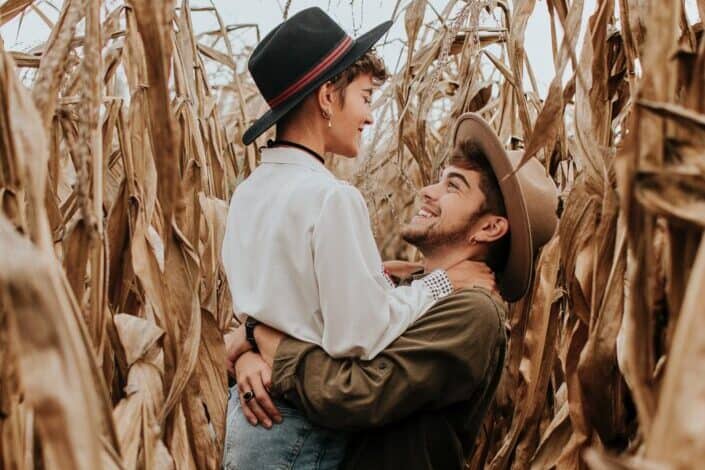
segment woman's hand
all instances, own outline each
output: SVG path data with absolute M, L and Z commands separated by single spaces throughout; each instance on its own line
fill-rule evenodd
M 260 422 L 265 428 L 270 429 L 273 422 L 281 423 L 281 415 L 271 400 L 268 391 L 271 384 L 271 369 L 258 354 L 249 351 L 244 353 L 235 361 L 234 368 L 243 413 L 248 421 L 255 427 Z M 248 396 L 252 397 L 247 401 Z
M 226 363 L 227 369 L 231 376 L 234 376 L 234 365 L 237 359 L 243 354 L 251 349 L 250 343 L 246 340 L 244 323 L 238 327 L 230 331 L 224 335 L 226 358 Z
M 254 335 L 259 351 L 260 356 L 271 368 L 273 365 L 277 350 L 281 342 L 286 337 L 283 333 L 268 326 L 263 324 L 258 324 L 254 330 Z
M 465 288 L 478 287 L 482 287 L 499 295 L 494 272 L 484 262 L 478 261 L 465 260 L 451 267 L 446 270 L 447 275 L 450 280 L 454 290 Z
M 398 260 L 391 260 L 383 262 L 384 271 L 389 275 L 401 280 L 409 278 L 415 273 L 423 270 L 424 266 L 422 264 Z

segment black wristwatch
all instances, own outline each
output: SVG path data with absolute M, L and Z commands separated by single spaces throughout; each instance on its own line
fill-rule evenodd
M 252 351 L 256 353 L 260 351 L 259 350 L 255 339 L 254 332 L 254 328 L 260 323 L 256 319 L 248 316 L 245 322 L 245 331 L 246 339 L 252 347 Z

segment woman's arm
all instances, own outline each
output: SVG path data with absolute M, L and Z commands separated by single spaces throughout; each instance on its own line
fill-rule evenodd
M 312 234 L 312 244 L 315 274 L 318 282 L 323 334 L 321 347 L 332 357 L 360 357 L 364 359 L 372 359 L 402 333 L 435 301 L 449 294 L 452 290 L 452 285 L 446 273 L 440 270 L 434 272 L 420 281 L 415 281 L 409 286 L 393 288 L 384 275 L 380 256 L 372 234 L 367 208 L 361 194 L 352 186 L 341 183 L 327 194 Z
M 234 367 L 235 363 L 240 356 L 251 349 L 250 343 L 246 339 L 244 322 L 229 331 L 224 335 L 224 339 L 226 356 L 226 366 L 230 374 L 234 376 L 235 374 Z

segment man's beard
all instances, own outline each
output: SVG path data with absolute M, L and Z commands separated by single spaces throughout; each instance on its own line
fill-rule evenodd
M 402 239 L 416 247 L 423 253 L 429 253 L 443 246 L 447 246 L 456 245 L 466 240 L 469 231 L 480 215 L 475 213 L 464 223 L 460 223 L 452 227 L 441 229 L 435 225 L 428 225 L 421 227 L 410 224 L 405 225 L 401 231 L 401 235 Z

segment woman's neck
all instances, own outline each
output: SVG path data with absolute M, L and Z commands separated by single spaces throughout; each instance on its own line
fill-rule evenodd
M 289 126 L 281 132 L 277 132 L 277 140 L 283 140 L 293 142 L 308 148 L 320 155 L 325 154 L 325 147 L 323 139 L 320 135 L 312 129 L 294 126 Z

